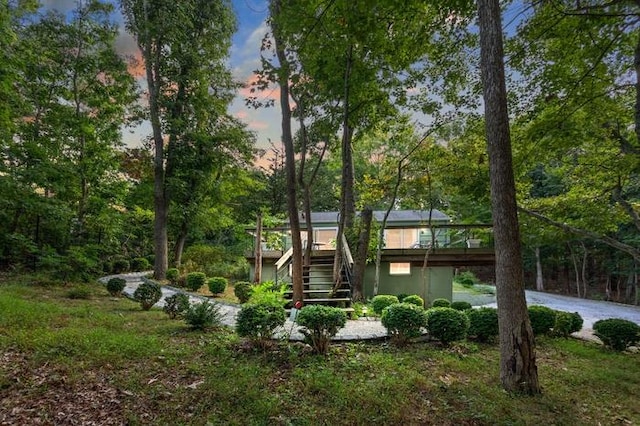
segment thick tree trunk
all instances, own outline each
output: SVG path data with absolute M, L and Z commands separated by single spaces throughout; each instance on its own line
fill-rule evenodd
M 496 279 L 500 340 L 500 376 L 503 387 L 508 391 L 529 394 L 537 394 L 541 392 L 537 373 L 534 337 L 529 321 L 524 289 L 524 281 L 512 160 L 504 69 L 500 6 L 498 0 L 478 0 L 481 55 L 481 69 L 485 110 L 485 123 L 487 136 L 490 171 L 491 198 L 495 239 L 496 265 Z
M 181 265 L 181 260 L 185 245 L 188 234 L 188 226 L 184 221 L 176 239 L 176 243 L 174 249 L 174 263 L 176 268 L 179 268 Z
M 291 127 L 291 113 L 289 89 L 289 79 L 290 75 L 289 64 L 277 24 L 272 21 L 272 27 L 277 57 L 280 65 L 278 76 L 280 89 L 280 102 L 282 117 L 282 135 L 285 152 L 285 162 L 287 193 L 287 207 L 291 231 L 293 253 L 292 260 L 292 288 L 293 294 L 292 299 L 294 303 L 303 301 L 302 262 L 302 244 L 297 200 L 295 152 Z M 276 17 L 281 6 L 280 1 L 276 0 L 272 4 L 272 16 Z
M 356 255 L 354 261 L 352 293 L 352 299 L 355 301 L 364 301 L 364 280 L 366 268 L 366 264 L 371 233 L 372 211 L 370 208 L 365 208 L 361 213 L 361 227 L 359 235 Z

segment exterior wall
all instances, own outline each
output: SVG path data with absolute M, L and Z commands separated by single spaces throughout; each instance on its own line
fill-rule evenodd
M 263 259 L 262 274 L 262 282 L 269 281 L 275 281 L 276 277 L 275 276 L 275 262 L 278 259 Z M 253 282 L 255 275 L 255 265 L 252 263 L 250 263 L 249 277 L 249 281 Z
M 407 294 L 416 294 L 422 297 L 428 306 L 435 298 L 444 298 L 451 301 L 453 292 L 453 267 L 431 267 L 427 268 L 427 281 L 423 280 L 421 266 L 412 265 L 410 269 L 410 273 L 406 275 L 389 275 L 389 263 L 382 263 L 380 273 L 380 280 L 378 294 L 388 294 L 397 295 L 402 293 Z M 369 264 L 365 273 L 365 286 L 364 291 L 366 299 L 373 297 L 373 285 L 375 274 L 375 265 Z

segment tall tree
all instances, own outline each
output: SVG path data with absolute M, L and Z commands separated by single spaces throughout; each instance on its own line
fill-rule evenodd
M 478 6 L 481 54 L 481 67 L 490 171 L 491 199 L 495 241 L 496 263 L 496 281 L 500 338 L 500 374 L 502 385 L 507 391 L 534 394 L 540 393 L 535 355 L 535 343 L 528 315 L 524 289 L 524 280 L 518 223 L 515 184 L 513 170 L 504 67 L 504 60 L 500 5 L 498 0 L 478 0 Z
M 225 0 L 193 0 L 176 2 L 167 0 L 154 1 L 144 0 L 120 0 L 128 30 L 136 38 L 146 72 L 149 118 L 153 133 L 154 155 L 154 237 L 155 253 L 154 276 L 159 279 L 164 278 L 168 264 L 168 223 L 170 192 L 168 183 L 176 170 L 180 168 L 180 158 L 176 155 L 180 144 L 188 144 L 187 135 L 192 128 L 192 121 L 210 109 L 213 117 L 207 119 L 214 123 L 222 114 L 230 98 L 229 93 L 235 88 L 225 64 L 229 49 L 231 36 L 235 29 L 235 19 L 229 2 Z

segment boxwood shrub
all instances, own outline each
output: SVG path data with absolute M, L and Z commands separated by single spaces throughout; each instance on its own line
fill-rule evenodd
M 540 335 L 549 333 L 555 324 L 555 311 L 549 307 L 537 305 L 528 306 L 528 312 L 532 328 L 534 335 Z
M 436 307 L 427 310 L 427 330 L 430 336 L 440 341 L 443 345 L 447 346 L 452 342 L 465 339 L 469 326 L 469 320 L 464 312 L 458 311 L 449 307 Z
M 442 298 L 435 298 L 432 303 L 432 307 L 444 307 L 448 308 L 451 307 L 451 303 L 449 300 Z
M 555 323 L 553 327 L 553 334 L 557 336 L 567 337 L 573 333 L 580 331 L 582 329 L 583 321 L 582 317 L 576 312 L 572 313 L 563 311 L 555 311 Z
M 139 302 L 143 310 L 150 310 L 152 306 L 160 300 L 162 296 L 161 288 L 158 284 L 151 281 L 145 281 L 137 287 L 133 295 L 135 300 Z
M 371 301 L 371 305 L 373 312 L 377 315 L 381 315 L 384 308 L 391 305 L 399 302 L 398 297 L 394 295 L 379 294 L 373 297 Z
M 640 341 L 640 326 L 633 322 L 627 320 L 616 318 L 612 318 L 596 321 L 593 326 L 594 334 L 601 339 L 605 346 L 617 351 L 624 351 L 627 347 L 631 346 Z
M 420 296 L 413 294 L 415 295 L 410 295 L 403 298 L 402 303 L 407 303 L 411 304 L 424 308 L 424 298 L 423 300 Z
M 469 302 L 463 301 L 455 301 L 451 303 L 450 307 L 457 310 L 461 311 L 465 311 L 472 308 L 472 306 Z
M 269 303 L 260 303 L 256 304 L 244 304 L 237 315 L 236 322 L 236 331 L 239 336 L 248 338 L 254 344 L 262 348 L 266 347 L 274 332 L 278 327 L 284 325 L 286 318 L 286 313 L 284 307 L 280 305 Z
M 190 290 L 195 292 L 199 290 L 205 283 L 206 279 L 206 275 L 202 272 L 192 272 L 186 275 L 186 287 Z
M 131 269 L 133 271 L 146 271 L 150 269 L 150 264 L 148 260 L 146 258 L 142 257 L 138 257 L 133 259 L 132 259 L 130 263 Z
M 171 296 L 165 298 L 165 303 L 163 307 L 163 311 L 172 319 L 174 319 L 181 316 L 189 309 L 190 305 L 189 297 L 183 293 L 176 293 Z
M 469 326 L 468 335 L 474 337 L 477 341 L 486 342 L 491 340 L 499 335 L 498 318 L 497 308 L 482 307 L 477 309 L 470 309 L 465 311 L 465 313 L 469 319 Z
M 111 296 L 116 296 L 120 295 L 126 286 L 126 280 L 118 277 L 114 277 L 109 280 L 106 285 L 107 290 Z
M 219 294 L 224 292 L 227 286 L 228 282 L 226 278 L 222 277 L 212 277 L 207 280 L 208 290 L 213 294 Z
M 239 281 L 234 284 L 234 294 L 238 299 L 241 304 L 247 303 L 251 297 L 252 291 L 252 287 L 253 287 L 251 283 L 246 281 Z
M 113 261 L 113 273 L 115 274 L 119 274 L 127 272 L 130 270 L 130 264 L 128 260 L 121 258 L 119 258 Z
M 426 328 L 427 322 L 426 314 L 423 308 L 414 304 L 402 302 L 388 306 L 383 310 L 381 320 L 382 325 L 387 329 L 387 333 L 391 338 L 392 342 L 398 346 L 403 346 L 411 339 L 421 336 L 424 328 Z
M 302 308 L 298 314 L 297 319 L 297 323 L 303 327 L 300 331 L 306 338 L 312 347 L 315 353 L 322 354 L 326 354 L 332 337 L 336 335 L 339 330 L 345 326 L 347 317 L 345 312 L 339 308 L 320 305 L 309 305 Z
M 179 270 L 176 268 L 168 268 L 166 272 L 166 278 L 172 285 L 176 285 L 178 281 L 179 275 L 180 277 Z

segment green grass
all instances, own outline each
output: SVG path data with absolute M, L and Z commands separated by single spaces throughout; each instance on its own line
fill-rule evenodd
M 0 413 L 15 413 L 7 420 L 16 424 L 65 422 L 59 412 L 105 424 L 234 424 L 243 425 L 290 424 L 295 425 L 338 424 L 361 425 L 384 424 L 492 425 L 565 424 L 640 424 L 640 408 L 635 397 L 640 394 L 640 355 L 612 353 L 599 346 L 570 339 L 541 338 L 538 342 L 538 368 L 544 393 L 536 397 L 513 396 L 502 391 L 499 380 L 497 347 L 466 342 L 446 349 L 428 342 L 416 343 L 400 350 L 384 342 L 334 343 L 327 357 L 312 355 L 303 345 L 277 342 L 266 353 L 249 348 L 230 329 L 193 333 L 183 321 L 171 320 L 157 308 L 143 313 L 137 304 L 124 298 L 112 299 L 100 285 L 90 286 L 90 299 L 67 299 L 68 287 L 22 283 L 0 285 Z

